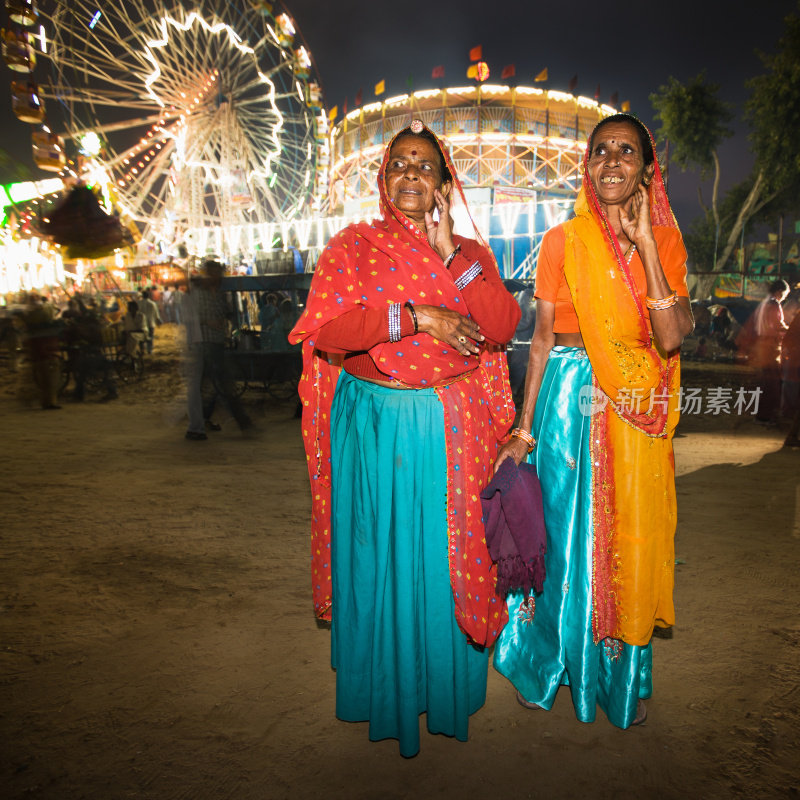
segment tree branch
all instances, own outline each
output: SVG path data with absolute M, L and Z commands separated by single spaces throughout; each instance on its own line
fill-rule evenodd
M 748 195 L 740 210 L 738 215 L 729 235 L 724 249 L 716 264 L 716 270 L 722 270 L 736 245 L 741 231 L 746 223 L 752 216 L 755 212 L 755 208 L 760 198 L 761 187 L 764 179 L 764 175 L 763 170 L 760 170 Z

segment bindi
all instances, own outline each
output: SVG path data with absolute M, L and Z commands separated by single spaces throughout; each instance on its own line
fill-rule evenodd
M 411 153 L 411 155 L 415 156 L 417 153 L 417 151 L 416 150 L 412 150 Z

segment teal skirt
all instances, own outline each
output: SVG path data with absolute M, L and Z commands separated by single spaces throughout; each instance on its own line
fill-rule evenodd
M 541 483 L 547 532 L 546 577 L 542 594 L 535 595 L 535 609 L 532 620 L 521 605 L 525 598 L 519 594 L 508 595 L 509 620 L 496 645 L 493 666 L 513 683 L 525 699 L 550 710 L 559 686 L 569 686 L 577 719 L 592 723 L 598 704 L 613 725 L 626 729 L 635 718 L 639 698 L 649 697 L 652 691 L 652 646 L 638 647 L 619 642 L 594 644 L 592 633 L 592 468 L 589 445 L 592 369 L 583 348 L 557 346 L 551 350 L 537 401 L 532 433 L 538 444 L 530 460 L 535 463 Z
M 338 382 L 331 412 L 332 479 L 332 664 L 336 672 L 336 714 L 345 721 L 368 721 L 371 740 L 398 738 L 402 756 L 413 756 L 420 750 L 419 715 L 426 712 L 427 731 L 467 740 L 469 716 L 485 703 L 488 654 L 470 645 L 455 621 L 448 562 L 446 457 L 443 408 L 434 390 L 396 390 L 372 384 L 343 373 Z

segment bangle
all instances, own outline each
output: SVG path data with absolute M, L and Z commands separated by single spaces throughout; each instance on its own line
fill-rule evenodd
M 446 259 L 444 259 L 444 265 L 446 269 L 450 264 L 456 256 L 461 250 L 461 245 L 457 244 L 454 250 L 448 255 Z
M 669 295 L 663 298 L 652 298 L 648 296 L 645 298 L 645 302 L 648 309 L 653 310 L 664 310 L 672 307 L 678 302 L 677 297 L 677 291 L 672 291 Z
M 394 303 L 389 306 L 388 318 L 389 336 L 389 342 L 398 342 L 402 338 L 401 329 L 401 303 Z
M 413 320 L 414 328 L 414 335 L 418 334 L 418 321 L 416 313 L 413 304 L 409 302 L 405 302 L 404 307 L 410 311 Z
M 526 443 L 528 447 L 528 454 L 532 453 L 536 445 L 536 439 L 528 432 L 521 428 L 516 428 L 511 431 L 510 436 L 516 438 L 520 439 Z
M 482 267 L 479 261 L 475 261 L 467 270 L 454 281 L 457 288 L 461 291 L 482 273 Z

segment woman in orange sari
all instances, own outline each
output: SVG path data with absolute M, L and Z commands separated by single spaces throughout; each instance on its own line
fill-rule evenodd
M 568 684 L 578 719 L 593 722 L 598 703 L 612 723 L 622 728 L 645 721 L 644 698 L 651 696 L 651 639 L 654 626 L 670 626 L 675 619 L 672 599 L 676 513 L 672 437 L 678 417 L 679 346 L 693 326 L 686 283 L 685 249 L 668 202 L 649 131 L 635 117 L 620 114 L 601 121 L 590 136 L 585 157 L 583 185 L 575 205 L 575 217 L 545 234 L 536 271 L 537 319 L 530 354 L 520 426 L 500 452 L 496 466 L 509 457 L 520 463 L 527 456 L 537 467 L 542 487 L 547 534 L 546 579 L 541 595 L 508 595 L 509 620 L 496 645 L 494 666 L 516 686 L 518 702 L 527 707 L 551 709 L 559 686 Z

